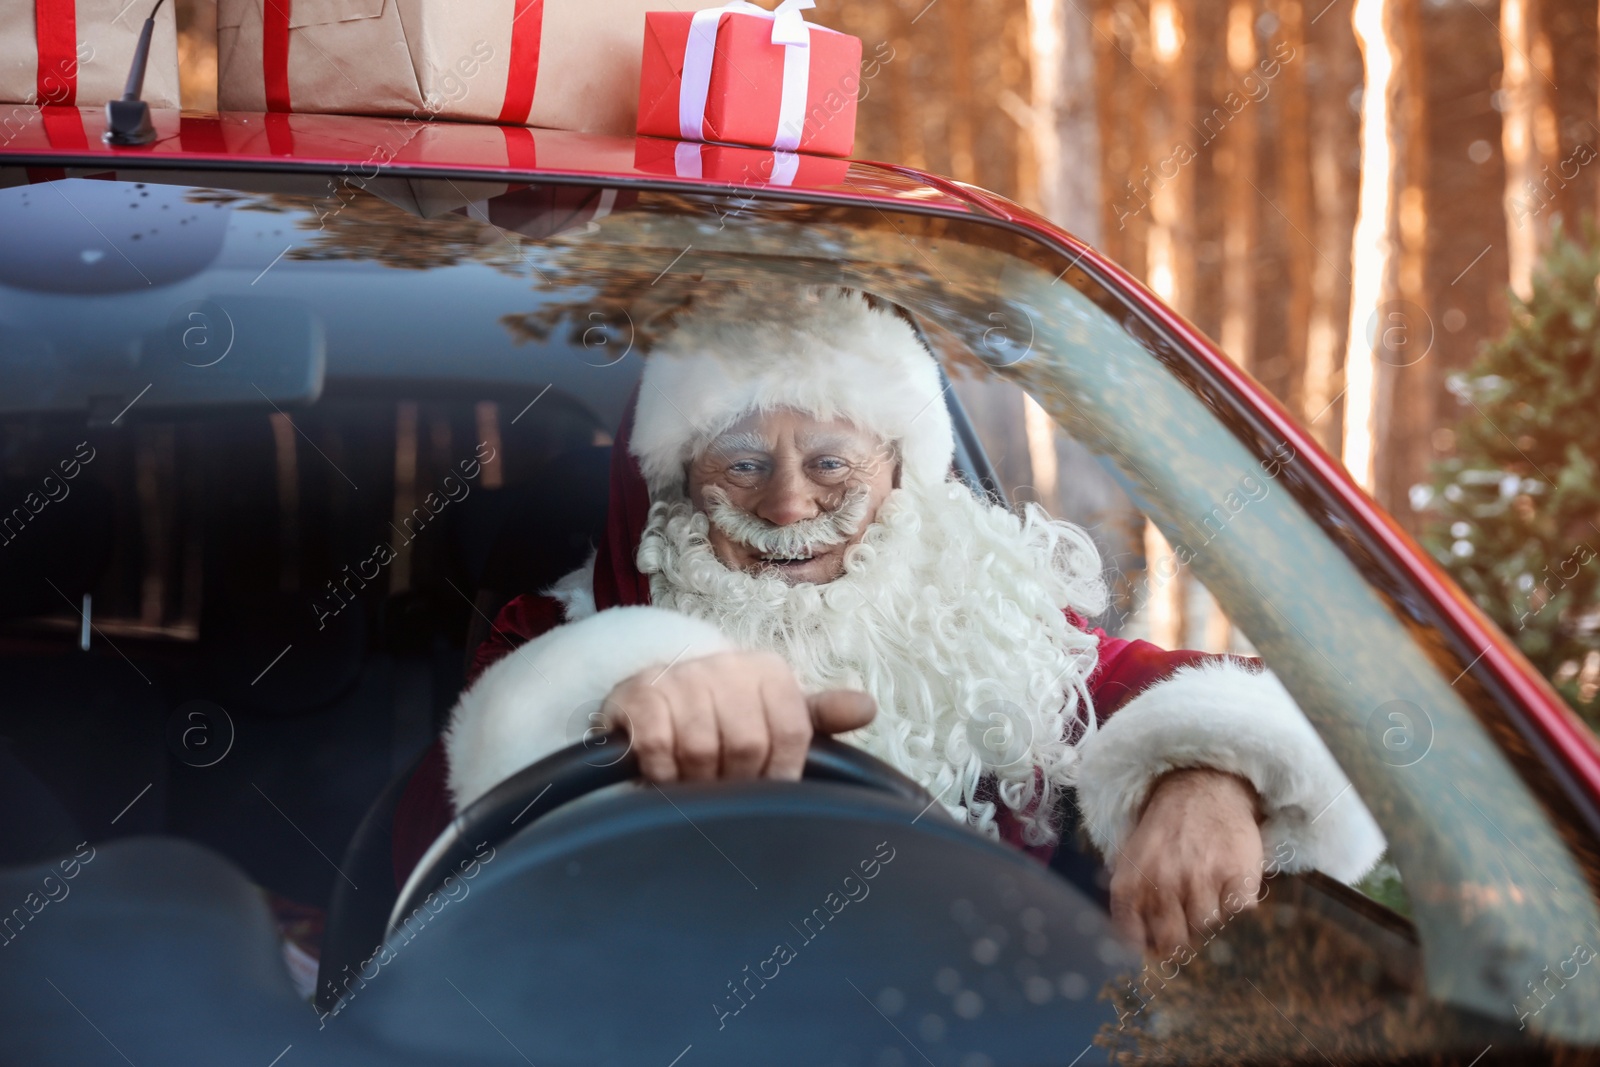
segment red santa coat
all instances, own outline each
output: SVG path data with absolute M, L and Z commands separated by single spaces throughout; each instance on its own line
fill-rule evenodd
M 1115 848 L 1131 827 L 1151 781 L 1179 766 L 1209 766 L 1239 774 L 1257 786 L 1269 818 L 1262 831 L 1268 849 L 1286 844 L 1293 859 L 1281 865 L 1290 871 L 1316 866 L 1350 882 L 1366 872 L 1382 853 L 1383 838 L 1324 745 L 1280 687 L 1255 659 L 1185 650 L 1167 651 L 1147 641 L 1121 639 L 1095 627 L 1099 657 L 1087 684 L 1100 731 L 1084 748 L 1081 762 L 1091 786 L 1087 790 L 1081 773 L 1079 791 L 1093 840 L 1105 852 Z M 650 505 L 646 483 L 628 447 L 630 417 L 619 431 L 612 453 L 607 525 L 595 559 L 592 591 L 596 610 L 650 604 L 649 581 L 633 564 Z M 399 886 L 457 812 L 451 796 L 449 758 L 442 738 L 428 750 L 399 802 L 394 821 L 393 864 Z M 560 627 L 566 621 L 562 602 L 550 595 L 526 594 L 511 600 L 497 615 L 489 637 L 476 650 L 467 680 L 468 691 L 486 669 L 525 644 Z M 1048 863 L 1054 846 L 1026 846 L 1020 821 L 1001 804 L 996 817 L 1002 839 Z M 1307 810 L 1332 816 L 1319 828 Z M 1067 616 L 1082 630 L 1086 621 L 1069 609 Z

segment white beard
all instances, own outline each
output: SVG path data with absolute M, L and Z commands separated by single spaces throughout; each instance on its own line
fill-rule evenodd
M 1071 784 L 1077 744 L 1095 725 L 1086 684 L 1096 662 L 1097 639 L 1069 624 L 1061 609 L 1097 615 L 1107 603 L 1098 552 L 1086 532 L 1029 504 L 1022 517 L 978 498 L 958 482 L 917 494 L 905 488 L 893 489 L 860 543 L 846 551 L 843 575 L 829 583 L 788 585 L 781 577 L 733 570 L 717 560 L 707 538 L 709 519 L 684 499 L 653 503 L 637 554 L 637 568 L 649 577 L 653 604 L 709 620 L 742 649 L 777 651 L 793 667 L 804 689 L 855 688 L 873 695 L 880 710 L 871 725 L 843 736 L 925 786 L 957 818 L 995 838 L 997 805 L 976 796 L 980 779 L 993 775 L 999 800 L 1021 819 L 1027 844 L 1054 841 L 1053 814 L 1061 789 Z

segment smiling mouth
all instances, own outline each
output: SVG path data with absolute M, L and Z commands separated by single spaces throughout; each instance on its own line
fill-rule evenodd
M 814 559 L 815 555 L 789 556 L 764 555 L 759 557 L 763 565 L 776 566 L 781 568 L 798 566 L 809 562 Z

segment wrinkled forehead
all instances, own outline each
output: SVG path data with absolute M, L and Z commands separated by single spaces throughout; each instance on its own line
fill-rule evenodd
M 702 456 L 721 456 L 744 453 L 768 454 L 791 449 L 804 453 L 827 452 L 865 456 L 885 446 L 881 436 L 842 418 L 823 419 L 811 414 L 790 409 L 749 412 L 723 432 L 710 440 L 701 451 Z

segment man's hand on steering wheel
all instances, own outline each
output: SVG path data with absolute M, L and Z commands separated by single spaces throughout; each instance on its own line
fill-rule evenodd
M 876 713 L 876 703 L 867 693 L 851 690 L 833 690 L 805 696 L 790 666 L 777 653 L 733 651 L 648 668 L 615 685 L 604 704 L 607 725 L 628 731 L 642 776 L 653 781 L 772 778 L 799 780 L 813 735 L 845 732 L 868 724 Z
M 763 778 L 799 780 L 813 735 L 845 732 L 868 724 L 877 712 L 869 694 L 848 689 L 804 695 L 790 666 L 777 653 L 733 651 L 645 669 L 619 683 L 605 699 L 607 725 L 629 731 L 642 776 L 656 782 Z M 1166 954 L 1256 903 L 1263 873 L 1258 800 L 1252 787 L 1239 777 L 1203 767 L 1172 772 L 1157 782 L 1134 831 L 1114 861 L 1111 888 L 1112 918 L 1133 941 L 1153 953 Z
M 1263 846 L 1259 828 L 1259 799 L 1253 787 L 1239 776 L 1207 768 L 1191 768 L 1171 772 L 1157 781 L 1136 827 L 1114 859 L 1110 886 L 1112 919 L 1126 936 L 1147 952 L 1163 957 L 1210 934 L 1240 911 L 1257 906 L 1263 875 Z

